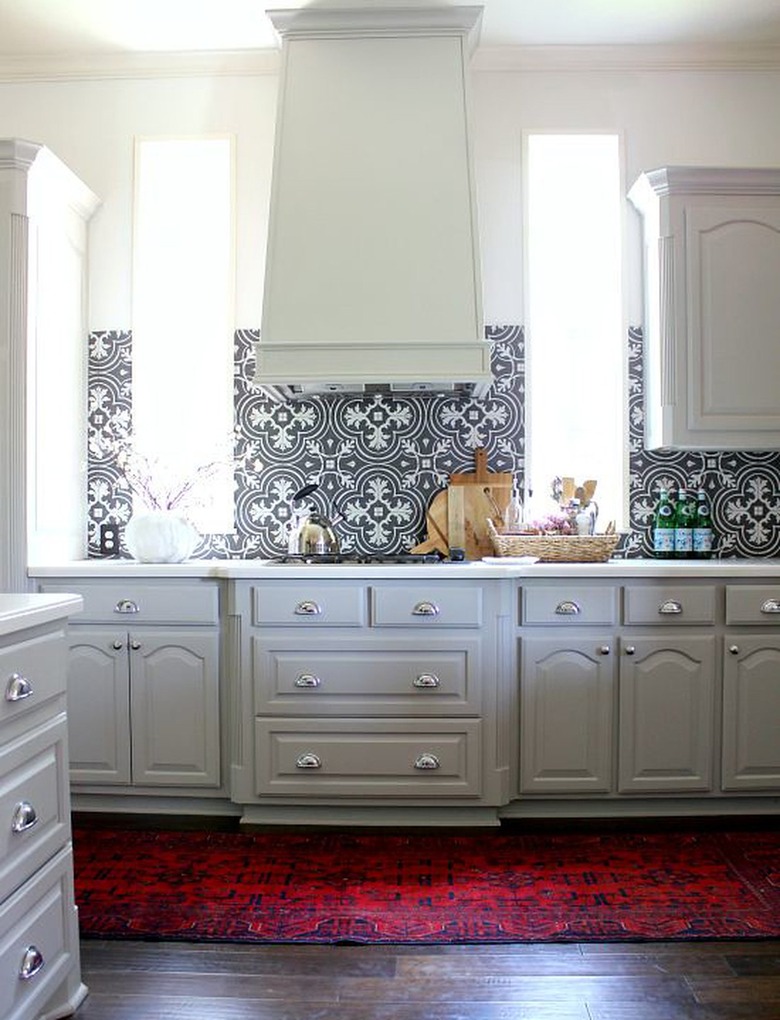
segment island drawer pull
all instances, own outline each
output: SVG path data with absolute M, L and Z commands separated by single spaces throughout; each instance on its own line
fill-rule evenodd
M 140 608 L 136 602 L 130 599 L 124 598 L 126 599 L 121 599 L 115 604 L 114 612 L 120 614 L 136 614 L 140 612 Z
M 413 683 L 413 687 L 420 689 L 429 689 L 438 688 L 440 685 L 440 678 L 434 674 L 424 673 L 414 678 Z
M 15 807 L 13 812 L 11 826 L 11 831 L 16 834 L 21 833 L 34 827 L 38 821 L 38 816 L 36 811 L 32 804 L 27 801 L 20 801 Z
M 26 677 L 21 674 L 15 672 L 10 675 L 8 680 L 5 692 L 5 700 L 9 702 L 16 702 L 21 701 L 33 695 L 34 691 L 31 683 Z
M 439 607 L 435 603 L 428 601 L 421 601 L 416 604 L 412 610 L 412 615 L 419 616 L 433 617 L 439 615 L 440 611 Z
M 440 762 L 436 755 L 431 753 L 423 753 L 414 761 L 414 768 L 418 770 L 435 770 L 440 768 Z
M 774 598 L 768 598 L 762 605 L 760 611 L 762 614 L 769 615 L 780 614 L 780 599 Z
M 299 756 L 296 761 L 296 767 L 299 769 L 320 769 L 322 766 L 322 762 L 318 755 L 311 753 L 304 753 Z
M 568 616 L 579 615 L 581 612 L 581 608 L 579 604 L 572 600 L 564 600 L 557 605 L 555 609 L 555 614 Z
M 658 613 L 662 615 L 680 615 L 683 611 L 682 603 L 675 599 L 667 599 L 658 606 Z
M 310 600 L 303 600 L 297 604 L 294 611 L 295 615 L 304 616 L 315 616 L 322 615 L 322 608 L 316 601 Z
M 303 673 L 297 676 L 294 682 L 294 686 L 301 688 L 316 688 L 320 686 L 321 682 L 321 678 L 315 674 Z
M 38 948 L 34 945 L 30 945 L 26 949 L 23 955 L 22 962 L 19 971 L 19 978 L 24 981 L 31 980 L 43 967 L 45 962 L 42 954 Z

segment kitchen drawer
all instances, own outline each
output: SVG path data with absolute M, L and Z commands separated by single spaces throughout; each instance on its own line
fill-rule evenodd
M 64 631 L 58 630 L 32 639 L 8 645 L 0 649 L 0 683 L 3 695 L 0 701 L 0 723 L 17 717 L 65 691 L 66 683 L 66 673 Z
M 421 581 L 414 585 L 371 587 L 372 624 L 376 627 L 479 627 L 482 622 L 482 588 L 473 586 L 432 584 Z
M 397 720 L 356 719 L 352 722 L 315 718 L 294 720 L 258 718 L 255 722 L 256 748 L 256 782 L 258 795 L 333 797 L 404 798 L 428 797 L 445 798 L 475 798 L 481 794 L 481 724 L 479 720 Z
M 409 648 L 409 643 L 391 636 L 379 642 L 375 635 L 371 638 L 356 638 L 349 641 L 319 638 L 314 648 L 302 648 L 299 641 L 271 641 L 255 638 L 253 642 L 253 665 L 256 714 L 312 714 L 360 716 L 477 715 L 480 707 L 480 644 L 478 640 L 426 638 L 420 647 Z
M 523 587 L 521 591 L 521 622 L 526 625 L 611 625 L 617 621 L 618 589 L 611 587 L 567 585 Z
M 21 885 L 70 839 L 70 821 L 66 743 L 67 725 L 65 713 L 61 713 L 45 724 L 3 747 L 0 753 L 0 901 Z
M 133 577 L 124 582 L 113 580 L 105 582 L 77 580 L 41 584 L 40 590 L 44 592 L 76 592 L 83 597 L 84 607 L 77 620 L 77 624 L 106 623 L 127 625 L 148 624 L 217 624 L 219 620 L 218 587 L 213 583 L 169 583 L 163 580 L 153 583 L 139 583 Z
M 625 590 L 624 616 L 626 624 L 701 625 L 711 625 L 715 623 L 716 615 L 716 592 L 714 586 L 650 585 L 652 586 L 628 586 Z
M 363 626 L 367 623 L 365 587 L 359 583 L 352 584 L 323 582 L 312 578 L 312 581 L 280 581 L 254 586 L 252 590 L 252 623 L 256 626 L 345 626 L 358 627 Z
M 69 843 L 56 857 L 0 907 L 0 1016 L 5 1020 L 25 1020 L 40 1015 L 48 1000 L 66 978 L 74 963 L 75 912 L 72 891 L 72 856 Z M 34 972 L 26 979 L 22 977 L 22 969 L 26 960 Z
M 744 586 L 730 585 L 726 587 L 726 623 L 731 624 L 756 624 L 780 627 L 780 585 L 748 585 Z

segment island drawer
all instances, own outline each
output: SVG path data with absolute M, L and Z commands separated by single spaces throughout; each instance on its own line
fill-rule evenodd
M 0 751 L 0 818 L 4 820 L 0 832 L 0 900 L 4 898 L 20 886 L 67 842 L 70 836 L 70 824 L 66 745 L 67 724 L 65 714 L 61 713 L 45 724 L 29 732 L 24 738 L 11 742 Z
M 258 718 L 255 723 L 257 795 L 373 797 L 479 797 L 481 784 L 481 724 L 479 720 L 398 720 L 355 719 L 352 723 L 316 718 L 291 720 Z
M 367 620 L 365 587 L 360 584 L 335 583 L 304 579 L 299 581 L 281 581 L 253 586 L 252 591 L 252 621 L 255 626 L 344 626 L 357 627 L 364 626 Z
M 729 585 L 726 589 L 726 623 L 731 624 L 753 624 L 775 626 L 780 626 L 780 585 Z
M 482 588 L 474 586 L 433 584 L 419 582 L 414 585 L 371 587 L 372 624 L 377 627 L 479 627 L 482 622 Z
M 614 587 L 567 585 L 523 587 L 521 591 L 521 622 L 526 625 L 610 625 L 616 623 L 618 612 L 618 589 Z
M 648 586 L 627 586 L 624 595 L 624 615 L 626 624 L 703 625 L 711 625 L 715 623 L 716 615 L 716 591 L 714 586 L 704 585 L 689 586 L 673 585 L 652 585 Z
M 39 706 L 49 699 L 65 691 L 66 683 L 65 663 L 62 658 L 63 634 L 61 630 L 27 640 L 15 642 L 0 649 L 0 683 L 2 690 L 0 701 L 0 721 L 9 720 Z
M 158 580 L 153 584 L 137 583 L 134 578 L 123 582 L 85 582 L 79 579 L 73 581 L 41 584 L 40 590 L 44 592 L 75 592 L 83 596 L 84 610 L 74 619 L 73 623 L 109 623 L 129 626 L 141 624 L 217 624 L 219 620 L 218 587 L 212 583 L 174 583 Z
M 426 639 L 422 646 L 413 648 L 390 637 L 378 643 L 375 637 L 347 641 L 323 638 L 313 648 L 302 649 L 297 641 L 273 641 L 255 638 L 252 645 L 255 704 L 256 714 L 319 714 L 360 716 L 478 714 L 480 705 L 480 644 L 478 640 Z

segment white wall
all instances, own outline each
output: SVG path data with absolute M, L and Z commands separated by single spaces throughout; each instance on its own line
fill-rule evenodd
M 780 71 L 478 71 L 474 73 L 473 94 L 475 155 L 482 247 L 485 320 L 494 323 L 522 322 L 521 193 L 520 159 L 523 130 L 611 130 L 624 136 L 627 187 L 641 170 L 669 163 L 740 165 L 780 165 Z M 46 144 L 69 165 L 104 202 L 91 221 L 90 328 L 95 329 L 130 327 L 130 258 L 133 136 L 138 135 L 179 135 L 228 131 L 236 135 L 238 221 L 236 326 L 259 327 L 277 79 L 273 74 L 222 76 L 0 84 L 0 137 L 21 137 Z M 630 279 L 627 321 L 641 322 L 641 305 L 635 261 L 639 253 L 638 226 L 633 210 L 625 203 Z

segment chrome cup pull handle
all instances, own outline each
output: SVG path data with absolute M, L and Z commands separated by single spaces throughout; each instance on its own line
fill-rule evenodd
M 322 608 L 318 603 L 312 600 L 303 600 L 297 604 L 294 610 L 295 615 L 304 616 L 317 616 L 322 615 Z
M 38 948 L 34 945 L 30 945 L 25 950 L 19 972 L 19 976 L 20 980 L 27 981 L 34 977 L 43 967 L 45 962 L 42 954 Z
M 26 677 L 21 674 L 14 672 L 9 676 L 5 692 L 5 700 L 12 703 L 21 701 L 32 696 L 34 692 L 32 684 Z
M 760 611 L 762 614 L 769 615 L 780 614 L 780 599 L 774 598 L 768 598 L 762 605 Z
M 436 755 L 431 753 L 423 753 L 414 761 L 414 768 L 418 770 L 436 770 L 440 768 L 440 762 Z
M 15 807 L 12 815 L 11 830 L 13 833 L 18 834 L 33 828 L 38 822 L 38 816 L 34 806 L 27 801 L 20 801 Z
M 415 677 L 412 682 L 413 687 L 420 689 L 434 689 L 440 686 L 440 678 L 434 674 L 423 673 Z
M 412 610 L 412 615 L 417 616 L 434 617 L 439 615 L 440 611 L 439 607 L 435 603 L 428 601 L 421 601 L 416 604 Z
M 308 673 L 302 673 L 297 676 L 294 682 L 294 686 L 300 688 L 316 688 L 320 686 L 321 682 L 321 678 L 316 675 Z
M 568 616 L 579 615 L 581 612 L 581 608 L 579 604 L 572 600 L 564 600 L 557 605 L 555 609 L 555 614 Z
M 658 608 L 658 613 L 662 615 L 677 615 L 682 614 L 683 610 L 682 604 L 677 599 L 668 599 L 661 603 Z
M 301 769 L 320 769 L 322 766 L 322 761 L 319 756 L 313 753 L 303 753 L 296 760 L 296 768 Z
M 120 614 L 130 615 L 139 613 L 140 609 L 138 604 L 134 601 L 130 599 L 120 599 L 116 604 L 114 608 L 114 612 Z

